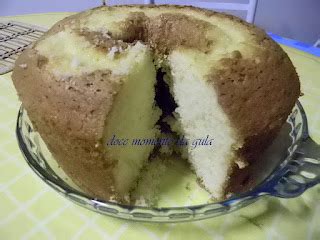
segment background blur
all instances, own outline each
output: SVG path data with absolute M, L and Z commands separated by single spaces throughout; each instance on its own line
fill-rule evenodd
M 120 4 L 142 4 L 146 3 L 165 4 L 177 4 L 194 5 L 200 7 L 207 8 L 230 13 L 238 16 L 261 27 L 267 31 L 289 38 L 310 44 L 314 44 L 320 37 L 320 0 L 205 0 L 193 1 L 171 0 L 108 0 L 107 5 Z M 74 12 L 101 5 L 103 0 L 0 0 L 0 16 L 5 16 L 27 14 L 50 12 Z

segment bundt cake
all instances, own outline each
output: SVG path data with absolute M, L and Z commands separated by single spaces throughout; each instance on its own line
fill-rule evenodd
M 186 139 L 184 153 L 203 187 L 217 200 L 225 199 L 227 193 L 233 191 L 233 184 L 237 184 L 240 173 L 253 163 L 276 136 L 292 109 L 300 93 L 300 84 L 295 69 L 285 52 L 261 30 L 235 17 L 199 8 L 168 5 L 133 5 L 95 8 L 69 17 L 57 23 L 30 48 L 23 52 L 17 61 L 12 76 L 15 87 L 31 121 L 64 171 L 86 192 L 96 197 L 108 200 L 127 201 L 141 171 L 152 155 L 157 155 L 158 145 L 147 141 L 157 138 L 166 131 Z M 211 144 L 201 145 L 203 138 L 209 139 Z

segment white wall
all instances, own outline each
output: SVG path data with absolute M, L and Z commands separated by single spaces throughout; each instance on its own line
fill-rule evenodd
M 5 16 L 36 13 L 53 12 L 73 12 L 82 11 L 89 8 L 95 7 L 101 5 L 101 0 L 0 0 L 0 16 Z
M 320 36 L 320 0 L 258 0 L 255 20 L 255 24 L 265 29 L 266 30 L 285 37 L 291 38 L 308 43 L 314 43 Z M 47 12 L 72 11 L 80 11 L 88 8 L 95 7 L 101 4 L 102 0 L 0 0 L 0 16 Z M 203 2 L 207 3 L 214 2 L 229 2 L 245 3 L 250 0 L 195 0 L 191 2 Z M 124 3 L 143 3 L 148 1 L 142 0 L 109 0 L 109 4 Z M 191 1 L 175 0 L 152 0 L 157 3 L 171 3 L 190 4 Z M 245 18 L 245 11 L 227 11 L 230 13 Z
M 282 36 L 298 40 L 304 42 L 312 44 L 316 42 L 316 39 L 320 39 L 320 0 L 259 0 L 256 11 L 255 19 L 254 23 L 258 26 L 263 28 L 268 31 L 278 34 Z

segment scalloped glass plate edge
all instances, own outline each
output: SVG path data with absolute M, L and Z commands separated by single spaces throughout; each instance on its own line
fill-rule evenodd
M 205 219 L 229 213 L 249 205 L 259 199 L 259 197 L 267 195 L 284 198 L 289 198 L 298 196 L 306 190 L 320 182 L 320 146 L 313 141 L 309 136 L 308 131 L 307 119 L 303 108 L 300 102 L 297 102 L 291 114 L 287 120 L 293 128 L 290 135 L 293 140 L 293 144 L 289 148 L 287 157 L 265 180 L 250 191 L 237 195 L 232 196 L 230 199 L 220 202 L 189 206 L 157 208 L 153 207 L 133 206 L 100 200 L 89 196 L 79 191 L 68 184 L 57 175 L 51 168 L 45 159 L 41 152 L 33 152 L 36 146 L 27 136 L 34 132 L 32 126 L 24 120 L 26 112 L 21 105 L 19 110 L 16 127 L 16 135 L 19 147 L 26 161 L 31 168 L 43 181 L 60 194 L 75 203 L 81 206 L 101 214 L 128 220 L 151 222 L 181 222 Z

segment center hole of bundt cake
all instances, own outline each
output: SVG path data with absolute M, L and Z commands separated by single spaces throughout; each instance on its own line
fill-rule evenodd
M 206 22 L 186 15 L 175 13 L 164 13 L 153 17 L 147 16 L 142 12 L 133 12 L 128 15 L 127 19 L 119 24 L 119 32 L 112 34 L 112 38 L 127 43 L 134 43 L 137 41 L 142 41 L 148 45 L 159 54 L 169 54 L 174 48 L 182 47 L 196 49 L 202 52 L 209 52 L 214 41 L 208 39 L 206 33 L 209 28 L 212 32 L 211 26 Z M 189 34 L 191 30 L 192 34 Z
M 169 126 L 166 122 L 162 121 L 168 116 L 172 115 L 177 106 L 176 102 L 175 102 L 173 97 L 170 93 L 170 89 L 168 84 L 165 80 L 166 74 L 162 69 L 158 69 L 157 72 L 156 76 L 155 95 L 155 102 L 160 109 L 162 110 L 162 114 L 159 119 L 157 123 L 160 127 L 161 132 L 167 133 L 171 131 Z

